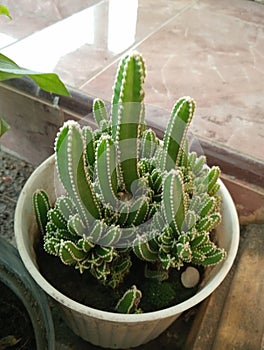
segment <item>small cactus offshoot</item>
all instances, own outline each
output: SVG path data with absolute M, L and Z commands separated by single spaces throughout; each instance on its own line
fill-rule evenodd
M 187 131 L 195 111 L 195 101 L 190 97 L 182 97 L 174 104 L 162 142 L 153 130 L 148 128 L 145 122 L 144 93 L 143 87 L 146 73 L 145 63 L 140 53 L 132 53 L 121 60 L 114 85 L 110 116 L 104 102 L 99 99 L 94 99 L 93 112 L 98 128 L 94 130 L 87 126 L 81 128 L 76 121 L 66 121 L 59 131 L 55 143 L 56 166 L 59 178 L 65 190 L 65 195 L 58 198 L 54 204 L 50 202 L 47 194 L 41 188 L 34 193 L 33 200 L 37 222 L 44 241 L 44 248 L 48 253 L 58 256 L 64 264 L 73 266 L 81 272 L 88 271 L 103 284 L 115 288 L 121 285 L 131 268 L 132 260 L 136 258 L 151 267 L 146 270 L 146 278 L 156 278 L 160 281 L 167 279 L 172 268 L 180 270 L 186 264 L 207 266 L 217 264 L 225 258 L 226 252 L 214 243 L 210 234 L 221 220 L 221 198 L 218 193 L 220 171 L 218 167 L 209 168 L 204 157 L 188 151 Z M 142 293 L 133 285 L 123 296 L 117 304 L 116 310 L 122 312 L 138 312 L 138 304 Z

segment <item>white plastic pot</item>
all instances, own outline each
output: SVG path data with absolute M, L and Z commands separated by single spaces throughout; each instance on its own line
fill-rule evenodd
M 38 270 L 34 248 L 38 233 L 32 205 L 32 194 L 37 188 L 45 189 L 51 198 L 55 201 L 54 176 L 54 156 L 51 156 L 37 168 L 27 181 L 20 195 L 15 212 L 15 233 L 18 250 L 25 265 L 29 272 L 35 280 L 43 289 L 47 293 L 57 301 L 65 315 L 65 320 L 73 331 L 82 338 L 96 345 L 108 348 L 127 348 L 139 346 L 157 337 L 177 319 L 181 313 L 199 303 L 211 294 L 220 284 L 228 273 L 234 261 L 237 252 L 239 240 L 239 222 L 235 206 L 229 193 L 224 184 L 220 181 L 221 187 L 220 191 L 223 198 L 223 219 L 221 224 L 217 229 L 217 238 L 219 246 L 225 248 L 228 254 L 226 260 L 214 267 L 209 269 L 201 289 L 191 298 L 177 305 L 158 311 L 132 315 L 112 313 L 99 310 L 83 305 L 65 296 L 48 283 Z

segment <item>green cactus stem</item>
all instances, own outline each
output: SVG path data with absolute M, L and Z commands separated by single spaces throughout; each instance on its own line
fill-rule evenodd
M 94 192 L 88 172 L 85 166 L 86 156 L 85 158 L 86 148 L 83 141 L 81 128 L 78 123 L 71 121 L 67 121 L 63 126 L 57 136 L 55 144 L 56 163 L 59 176 L 62 183 L 69 196 L 71 197 L 82 219 L 87 223 L 101 217 L 100 208 L 95 192 Z
M 84 144 L 86 145 L 86 151 L 85 153 L 86 157 L 86 161 L 88 169 L 89 172 L 90 170 L 90 174 L 93 175 L 93 169 L 95 161 L 95 144 L 93 132 L 91 127 L 87 126 L 84 126 L 82 129 L 82 136 L 84 140 Z
M 187 131 L 193 117 L 195 108 L 195 103 L 193 99 L 189 97 L 183 97 L 177 101 L 172 110 L 164 138 L 162 157 L 160 160 L 160 167 L 169 171 L 169 170 L 181 165 L 179 164 L 184 147 L 183 147 Z
M 74 236 L 78 236 L 82 237 L 85 233 L 85 226 L 82 221 L 79 214 L 77 213 L 74 215 L 72 215 L 68 217 L 67 226 L 67 230 Z
M 116 306 L 116 311 L 119 313 L 124 313 L 128 314 L 133 313 L 141 313 L 142 311 L 138 308 L 142 295 L 141 291 L 134 285 L 131 288 L 126 291 L 122 297 L 118 302 Z
M 108 117 L 105 104 L 104 101 L 98 98 L 95 98 L 93 102 L 93 114 L 99 128 L 104 129 L 108 122 Z
M 155 242 L 151 240 L 149 236 L 145 235 L 146 236 L 139 236 L 135 239 L 134 243 L 133 250 L 136 256 L 140 259 L 147 262 L 156 262 L 158 259 L 158 247 Z
M 141 142 L 141 159 L 144 158 L 149 159 L 153 158 L 154 155 L 158 145 L 159 145 L 159 141 L 155 133 L 152 129 L 147 129 L 142 133 Z
M 116 150 L 114 146 L 114 142 L 109 135 L 103 135 L 98 142 L 98 145 L 96 151 L 96 174 L 99 181 L 100 191 L 103 197 L 104 203 L 109 203 L 112 207 L 116 208 L 118 200 L 118 189 L 117 166 L 117 161 Z
M 124 188 L 126 191 L 131 192 L 132 183 L 139 178 L 138 162 L 140 146 L 140 138 L 144 121 L 144 107 L 143 103 L 144 95 L 143 85 L 145 77 L 145 63 L 140 54 L 135 53 L 125 57 L 122 61 L 121 60 L 114 87 L 114 93 L 112 101 L 112 130 L 114 141 L 118 143 L 118 153 L 120 169 Z
M 211 195 L 215 195 L 219 189 L 219 185 L 217 182 L 218 179 L 220 175 L 220 168 L 216 166 L 213 166 L 208 173 L 203 183 L 207 186 L 207 192 Z
M 37 222 L 40 232 L 44 235 L 46 231 L 46 227 L 48 219 L 47 214 L 49 210 L 51 207 L 48 196 L 45 191 L 41 190 L 37 190 L 33 195 L 33 206 Z
M 164 211 L 166 219 L 167 224 L 171 227 L 177 232 L 181 232 L 183 222 L 185 218 L 187 205 L 186 200 L 186 196 L 184 190 L 183 176 L 182 176 L 181 172 L 175 170 L 171 170 L 165 179 L 163 186 L 163 195 Z

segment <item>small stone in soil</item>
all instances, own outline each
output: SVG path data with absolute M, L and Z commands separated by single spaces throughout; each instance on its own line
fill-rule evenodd
M 199 271 L 195 268 L 191 266 L 190 266 L 182 273 L 181 277 L 181 281 L 184 287 L 186 288 L 190 288 L 194 287 L 198 284 L 200 279 L 200 275 Z

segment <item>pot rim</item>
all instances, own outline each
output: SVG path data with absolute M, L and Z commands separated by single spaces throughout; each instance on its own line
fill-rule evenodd
M 229 231 L 232 232 L 230 246 L 226 259 L 213 268 L 217 270 L 211 279 L 193 296 L 185 301 L 176 305 L 160 310 L 138 314 L 123 314 L 99 310 L 82 304 L 66 296 L 55 288 L 43 277 L 31 258 L 27 248 L 26 249 L 24 238 L 21 234 L 21 230 L 23 219 L 21 213 L 31 185 L 32 179 L 40 174 L 45 167 L 55 164 L 55 156 L 53 154 L 37 167 L 29 178 L 20 194 L 15 211 L 15 234 L 17 247 L 22 260 L 31 275 L 40 287 L 49 295 L 64 306 L 93 318 L 106 320 L 114 322 L 139 323 L 149 321 L 154 321 L 165 318 L 175 316 L 196 305 L 209 296 L 222 282 L 230 270 L 236 257 L 239 243 L 239 221 L 235 205 L 229 192 L 223 182 L 219 180 L 221 194 L 227 205 L 229 214 L 232 218 L 232 226 Z

